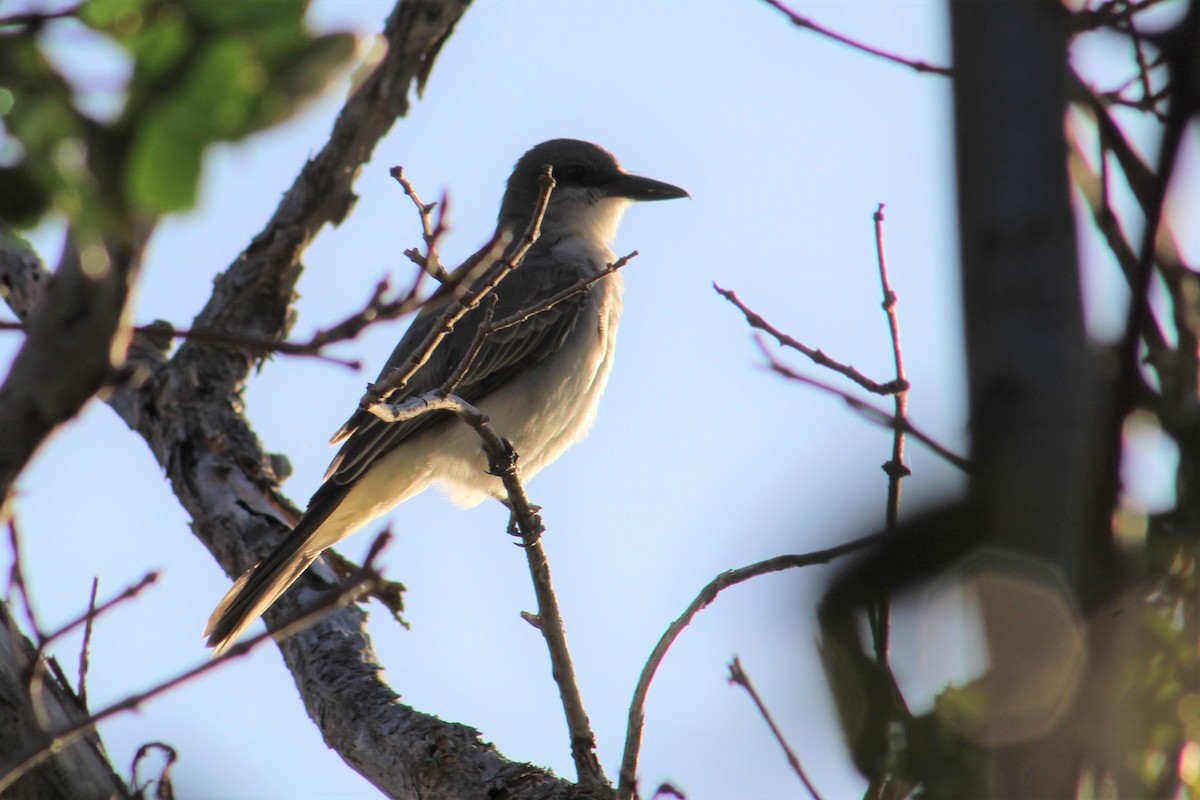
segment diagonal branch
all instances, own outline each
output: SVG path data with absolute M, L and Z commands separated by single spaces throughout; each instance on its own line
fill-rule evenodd
M 822 800 L 821 796 L 806 773 L 800 761 L 782 733 L 742 666 L 739 658 L 735 657 L 729 667 L 730 673 L 729 682 L 742 687 L 750 696 L 761 716 L 764 720 L 784 752 L 789 764 L 805 786 L 813 800 Z
M 965 472 L 971 472 L 971 462 L 966 458 L 955 453 L 914 426 L 905 419 L 900 419 L 881 409 L 877 408 L 842 390 L 796 372 L 774 358 L 762 340 L 756 341 L 771 370 L 788 379 L 808 385 L 839 397 L 849 406 L 870 421 L 893 430 L 899 429 L 915 438 L 949 463 Z
M 919 73 L 930 73 L 949 77 L 953 77 L 953 70 L 948 67 L 933 65 L 923 61 L 909 59 L 860 42 L 833 31 L 798 14 L 777 0 L 764 0 L 771 6 L 785 14 L 794 26 L 812 31 L 817 34 L 860 51 L 912 69 Z
M 872 393 L 883 395 L 892 395 L 907 389 L 907 383 L 897 380 L 881 383 L 868 378 L 852 366 L 840 362 L 827 356 L 822 350 L 811 348 L 774 327 L 761 316 L 745 305 L 733 291 L 725 289 L 714 283 L 714 290 L 741 311 L 752 328 L 763 331 L 777 340 L 781 346 L 788 347 L 802 353 L 815 363 L 840 374 Z

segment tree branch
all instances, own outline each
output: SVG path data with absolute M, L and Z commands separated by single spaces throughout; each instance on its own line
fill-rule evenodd
M 537 616 L 525 618 L 541 632 L 547 644 L 554 678 L 558 685 L 571 739 L 571 748 L 580 783 L 585 786 L 602 787 L 608 785 L 595 753 L 596 743 L 583 703 L 566 639 L 561 614 L 553 587 L 547 557 L 541 543 L 544 526 L 537 506 L 531 503 L 518 474 L 518 455 L 490 424 L 487 416 L 481 410 L 444 389 L 409 398 L 397 404 L 379 403 L 372 407 L 372 412 L 381 419 L 392 424 L 439 410 L 452 412 L 479 435 L 489 462 L 489 470 L 503 482 L 511 511 L 526 554 L 538 604 Z
M 793 25 L 811 31 L 827 38 L 863 52 L 912 69 L 919 73 L 930 73 L 949 77 L 953 77 L 953 70 L 947 67 L 933 65 L 926 62 L 908 59 L 857 41 L 822 26 L 794 12 L 778 0 L 765 0 L 767 4 L 777 9 L 787 16 Z
M 637 770 L 645 718 L 645 705 L 651 682 L 671 646 L 696 615 L 715 600 L 718 594 L 728 588 L 756 577 L 784 570 L 828 563 L 838 557 L 862 549 L 885 538 L 877 534 L 828 549 L 795 555 L 784 555 L 721 573 L 706 585 L 684 611 L 666 630 L 653 650 L 642 671 L 630 706 L 617 800 L 631 800 L 636 792 Z

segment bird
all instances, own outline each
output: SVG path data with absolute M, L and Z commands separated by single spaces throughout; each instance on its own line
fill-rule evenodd
M 462 372 L 453 393 L 482 410 L 517 455 L 521 478 L 526 481 L 559 457 L 591 428 L 612 367 L 623 289 L 621 273 L 613 271 L 582 291 L 512 326 L 490 333 L 479 346 L 475 337 L 486 317 L 481 306 L 463 316 L 406 385 L 387 398 L 392 404 L 436 389 L 458 370 Z M 507 499 L 502 483 L 491 473 L 477 434 L 447 411 L 434 411 L 412 419 L 388 423 L 360 407 L 330 441 L 342 446 L 294 529 L 259 563 L 239 577 L 213 611 L 204 634 L 215 658 L 242 634 L 306 571 L 323 551 L 435 484 L 461 507 L 472 507 L 488 498 Z M 530 309 L 585 279 L 597 276 L 617 259 L 611 248 L 624 212 L 631 203 L 690 197 L 678 186 L 627 172 L 607 149 L 578 139 L 553 139 L 534 146 L 515 163 L 500 205 L 495 241 L 509 241 L 504 258 L 512 254 L 533 218 L 542 192 L 540 180 L 548 165 L 555 182 L 541 221 L 540 236 L 529 248 L 522 263 L 494 288 L 493 319 L 499 320 Z M 407 362 L 456 296 L 452 279 L 430 298 L 400 340 L 380 374 L 380 379 Z M 455 271 L 457 277 L 472 270 L 486 248 Z

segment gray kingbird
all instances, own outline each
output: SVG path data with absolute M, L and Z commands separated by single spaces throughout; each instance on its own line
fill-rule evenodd
M 489 497 L 507 499 L 501 481 L 491 474 L 477 434 L 444 410 L 388 424 L 360 408 L 333 439 L 345 441 L 295 529 L 265 559 L 240 577 L 212 613 L 204 635 L 219 654 L 288 589 L 323 551 L 432 485 L 437 483 L 461 506 L 470 507 Z M 529 479 L 586 434 L 592 424 L 612 366 L 617 327 L 622 306 L 621 274 L 613 272 L 581 292 L 514 326 L 493 333 L 484 341 L 454 392 L 484 411 L 518 454 L 521 477 Z M 558 138 L 535 146 L 517 162 L 505 189 L 497 229 L 521 235 L 531 222 L 540 194 L 539 178 L 548 164 L 557 183 L 541 222 L 541 235 L 519 266 L 495 288 L 494 318 L 498 320 L 534 307 L 584 278 L 594 276 L 617 259 L 610 247 L 629 202 L 688 197 L 682 188 L 626 172 L 609 152 L 591 142 Z M 462 318 L 406 386 L 387 399 L 393 403 L 439 388 L 454 372 L 474 341 L 485 315 L 479 307 Z M 421 311 L 394 350 L 379 379 L 407 361 L 453 298 L 453 291 L 440 291 Z

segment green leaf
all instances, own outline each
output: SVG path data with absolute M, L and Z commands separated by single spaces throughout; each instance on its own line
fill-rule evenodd
M 203 152 L 210 139 L 193 125 L 194 119 L 186 106 L 170 106 L 152 117 L 138 130 L 125 172 L 124 188 L 128 198 L 138 210 L 154 214 L 184 210 L 194 205 L 198 189 Z

